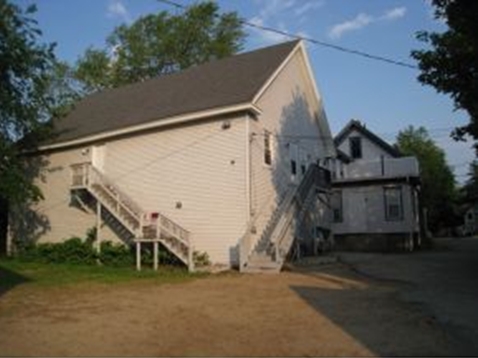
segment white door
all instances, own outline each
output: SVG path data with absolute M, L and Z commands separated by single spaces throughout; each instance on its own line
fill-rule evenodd
M 97 145 L 93 146 L 92 155 L 92 165 L 101 172 L 104 172 L 105 156 L 105 145 L 103 144 L 99 144 L 101 145 Z

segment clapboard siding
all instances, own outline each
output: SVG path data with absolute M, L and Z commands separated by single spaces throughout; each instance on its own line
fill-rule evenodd
M 207 252 L 213 262 L 230 264 L 237 262 L 236 249 L 239 238 L 244 234 L 246 226 L 246 192 L 245 173 L 246 133 L 245 116 L 226 119 L 231 126 L 227 129 L 222 129 L 223 120 L 216 120 L 169 128 L 151 133 L 108 142 L 105 148 L 105 174 L 127 193 L 148 212 L 160 212 L 174 220 L 192 233 L 196 250 Z
M 378 233 L 383 234 L 402 233 L 417 232 L 419 228 L 416 216 L 416 209 L 413 209 L 414 194 L 411 186 L 406 184 L 396 184 L 395 186 L 400 187 L 402 191 L 403 219 L 396 221 L 387 221 L 385 217 L 384 185 L 376 185 L 357 187 L 344 188 L 340 189 L 342 193 L 342 198 L 343 222 L 333 223 L 333 229 L 335 234 L 355 234 Z
M 332 143 L 331 136 L 322 104 L 321 99 L 316 97 L 306 66 L 304 55 L 303 51 L 297 51 L 258 101 L 257 105 L 264 112 L 251 125 L 252 138 L 251 145 L 251 212 L 255 214 L 257 232 L 260 233 L 267 222 L 279 199 L 292 179 L 291 172 L 291 151 L 293 147 L 297 148 L 298 154 L 296 183 L 302 178 L 301 165 L 307 165 L 330 155 Z M 264 130 L 271 132 L 273 136 L 273 158 L 271 167 L 264 163 Z
M 365 136 L 359 131 L 353 129 L 337 148 L 349 156 L 351 156 L 349 139 L 352 137 L 361 137 L 362 154 L 362 158 L 353 159 L 356 161 L 365 160 L 380 160 L 381 157 L 386 158 L 394 158 L 391 154 L 376 144 L 372 142 L 369 138 Z
M 32 238 L 38 242 L 59 242 L 72 237 L 85 237 L 87 230 L 96 225 L 96 217 L 94 213 L 82 211 L 78 207 L 73 205 L 70 192 L 71 178 L 70 164 L 90 161 L 91 151 L 86 148 L 62 150 L 62 151 L 32 158 L 32 162 L 41 160 L 44 164 L 40 170 L 35 182 L 43 193 L 44 199 L 37 204 L 20 210 L 21 214 L 13 216 L 11 233 L 14 238 Z M 32 221 L 38 219 L 44 223 L 38 225 L 35 233 L 28 230 L 28 220 Z M 108 228 L 104 228 L 102 237 L 107 240 L 117 241 L 116 236 L 110 232 Z M 23 229 L 16 230 L 19 224 Z

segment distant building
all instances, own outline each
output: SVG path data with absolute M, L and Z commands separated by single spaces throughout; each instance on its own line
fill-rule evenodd
M 419 204 L 420 175 L 418 162 L 415 157 L 403 157 L 398 150 L 390 145 L 365 127 L 365 125 L 356 120 L 351 120 L 334 139 L 339 154 L 333 172 L 333 191 L 331 203 L 333 212 L 333 231 L 337 248 L 342 249 L 384 251 L 400 249 L 411 250 L 420 243 Z

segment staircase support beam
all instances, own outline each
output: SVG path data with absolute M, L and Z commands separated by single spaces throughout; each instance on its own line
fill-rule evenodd
M 154 259 L 153 263 L 154 269 L 156 272 L 158 269 L 158 241 L 154 241 L 153 246 L 154 255 Z
M 140 241 L 136 241 L 136 267 L 137 271 L 141 271 L 141 243 Z
M 96 226 L 96 247 L 98 254 L 101 252 L 101 222 L 102 212 L 102 208 L 101 204 L 99 200 L 97 200 L 97 207 Z

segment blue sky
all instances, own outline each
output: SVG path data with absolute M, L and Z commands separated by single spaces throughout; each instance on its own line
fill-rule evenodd
M 424 126 L 428 129 L 432 138 L 446 151 L 448 162 L 454 169 L 458 182 L 464 182 L 469 162 L 475 157 L 470 143 L 457 143 L 449 138 L 449 133 L 454 126 L 466 123 L 467 117 L 463 112 L 454 112 L 452 101 L 446 96 L 437 94 L 433 88 L 421 86 L 417 80 L 418 70 L 395 66 L 309 44 L 307 48 L 315 76 L 324 101 L 331 129 L 335 135 L 352 117 L 366 123 L 367 127 L 388 141 L 393 142 L 397 133 L 409 125 Z M 442 31 L 445 25 L 433 19 L 432 10 L 428 0 L 217 0 L 223 11 L 237 11 L 241 17 L 251 22 L 314 38 L 318 40 L 414 64 L 409 55 L 411 50 L 423 46 L 415 38 L 415 33 L 420 30 Z M 154 0 L 15 0 L 22 6 L 36 2 L 38 9 L 36 17 L 43 32 L 45 41 L 57 43 L 57 57 L 73 64 L 88 46 L 103 47 L 107 36 L 117 26 L 124 22 L 130 23 L 142 15 L 163 10 L 180 11 Z M 288 40 L 285 37 L 247 27 L 248 36 L 244 51 Z M 176 0 L 185 6 L 194 2 L 189 0 Z

